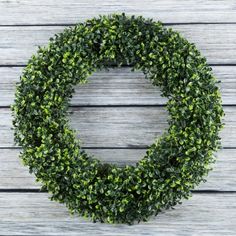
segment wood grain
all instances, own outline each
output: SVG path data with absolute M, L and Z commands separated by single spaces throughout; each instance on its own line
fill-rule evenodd
M 68 113 L 71 127 L 77 131 L 77 135 L 81 140 L 83 147 L 124 147 L 128 148 L 133 147 L 145 147 L 152 144 L 155 138 L 160 136 L 167 128 L 167 120 L 168 116 L 164 107 L 77 107 L 71 108 Z M 225 126 L 221 134 L 223 147 L 235 147 L 236 141 L 236 106 L 225 107 L 224 110 L 226 115 L 224 119 Z M 2 108 L 0 111 L 0 147 L 14 147 L 11 112 L 10 112 L 9 108 Z
M 236 0 L 136 0 L 106 0 L 102 1 L 94 0 L 2 0 L 0 4 L 0 105 L 0 151 L 0 235 L 114 235 L 187 236 L 191 235 L 236 236 L 236 183 L 236 78 Z M 152 218 L 147 222 L 132 226 L 120 225 L 94 224 L 89 221 L 79 217 L 69 215 L 67 210 L 63 205 L 49 201 L 47 193 L 27 193 L 22 191 L 37 191 L 41 186 L 21 163 L 18 157 L 20 149 L 13 144 L 13 134 L 11 123 L 11 111 L 7 107 L 13 103 L 14 97 L 15 84 L 19 79 L 22 69 L 32 54 L 36 52 L 38 46 L 46 45 L 50 37 L 57 33 L 62 31 L 65 27 L 101 14 L 122 13 L 140 15 L 162 21 L 167 27 L 171 27 L 178 31 L 191 42 L 194 42 L 213 67 L 213 72 L 222 82 L 220 86 L 226 115 L 225 120 L 226 125 L 221 134 L 223 146 L 228 148 L 217 152 L 217 162 L 207 178 L 207 182 L 200 185 L 198 190 L 189 201 L 184 201 L 183 205 Z M 131 73 L 128 67 L 108 72 L 99 72 L 90 77 L 88 84 L 77 88 L 70 105 L 82 107 L 71 108 L 68 114 L 72 127 L 79 131 L 78 136 L 82 141 L 83 146 L 87 147 L 86 151 L 105 162 L 117 163 L 119 165 L 129 164 L 134 165 L 145 153 L 144 147 L 152 143 L 155 137 L 159 137 L 167 126 L 167 114 L 163 108 L 149 105 L 164 105 L 167 99 L 160 97 L 160 90 L 151 86 L 149 82 L 144 79 L 141 73 Z M 88 106 L 109 106 L 113 107 L 85 107 Z
M 35 182 L 34 174 L 29 174 L 27 166 L 23 166 L 19 157 L 20 149 L 2 149 L 0 153 L 0 189 L 40 189 L 40 184 Z M 235 184 L 236 174 L 235 170 L 236 168 L 236 149 L 223 149 L 216 153 L 217 159 L 216 163 L 213 166 L 213 170 L 210 172 L 206 183 L 203 183 L 196 189 L 201 190 L 232 191 L 236 191 L 236 182 Z M 126 164 L 133 165 L 143 157 L 145 153 L 146 149 L 85 149 L 88 153 L 99 159 L 103 162 L 116 164 L 122 166 Z
M 93 105 L 161 105 L 165 104 L 167 100 L 165 97 L 161 97 L 160 89 L 151 85 L 150 81 L 146 80 L 141 72 L 132 72 L 130 68 L 116 68 L 114 69 L 110 68 L 109 71 L 103 71 L 95 73 L 88 78 L 88 83 L 82 85 L 76 86 L 75 93 L 71 101 L 71 105 L 75 106 L 78 105 L 88 106 Z M 236 66 L 213 66 L 213 72 L 217 79 L 222 80 L 219 85 L 222 95 L 223 105 L 231 105 L 236 104 L 236 82 L 235 78 L 236 70 Z M 22 72 L 23 68 L 15 67 L 0 67 L 0 106 L 8 106 L 12 104 L 14 99 L 15 86 L 16 82 L 19 82 L 20 75 Z
M 195 43 L 198 48 L 207 59 L 208 63 L 215 64 L 236 64 L 236 46 L 235 42 L 236 38 L 236 27 L 232 24 L 201 24 L 192 26 L 188 24 L 186 25 L 176 25 L 170 26 L 174 29 L 177 30 L 191 42 Z M 22 26 L 20 27 L 2 27 L 0 31 L 0 65 L 25 65 L 32 54 L 36 52 L 38 46 L 46 45 L 51 37 L 56 33 L 62 32 L 65 26 L 32 26 L 28 27 Z
M 176 206 L 174 210 L 167 210 L 160 214 L 156 217 L 152 217 L 148 222 L 143 222 L 132 226 L 117 224 L 111 225 L 98 223 L 94 224 L 83 218 L 75 216 L 70 216 L 66 208 L 58 203 L 49 201 L 47 193 L 0 193 L 0 234 L 3 235 L 93 235 L 138 235 L 179 236 L 196 235 L 200 235 L 234 236 L 236 231 L 236 203 L 234 194 L 193 194 L 192 198 L 181 205 Z
M 84 20 L 101 14 L 105 14 L 126 12 L 128 14 L 141 15 L 145 17 L 150 17 L 168 23 L 180 23 L 184 22 L 193 23 L 220 22 L 236 22 L 236 17 L 235 0 L 220 0 L 216 1 L 212 0 L 205 0 L 204 2 L 200 0 L 183 0 L 179 1 L 173 0 L 136 0 L 135 2 L 128 0 L 106 0 L 102 1 L 90 0 L 69 0 L 65 1 L 61 0 L 19 0 L 9 0 L 5 1 L 0 1 L 0 19 L 1 25 L 40 24 L 69 24 Z

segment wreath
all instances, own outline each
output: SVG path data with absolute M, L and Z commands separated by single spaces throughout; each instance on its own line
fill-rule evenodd
M 191 196 L 191 191 L 197 185 L 204 180 L 214 161 L 214 153 L 220 146 L 219 132 L 222 127 L 223 112 L 220 93 L 217 84 L 218 83 L 206 61 L 194 44 L 190 43 L 178 33 L 169 28 L 163 27 L 162 23 L 141 17 L 129 16 L 121 13 L 107 16 L 100 16 L 67 28 L 61 33 L 50 39 L 48 46 L 39 48 L 36 54 L 32 56 L 24 70 L 17 88 L 15 102 L 12 107 L 15 140 L 23 148 L 20 155 L 24 163 L 42 184 L 43 188 L 51 193 L 52 199 L 63 203 L 69 208 L 70 212 L 89 217 L 96 221 L 113 223 L 117 222 L 131 224 L 135 221 L 146 220 L 150 216 L 175 205 L 183 199 Z M 141 70 L 145 76 L 152 84 L 161 88 L 162 95 L 168 98 L 166 108 L 169 114 L 168 122 L 169 126 L 168 130 L 148 148 L 144 157 L 134 166 L 127 165 L 122 167 L 112 164 L 103 163 L 85 152 L 81 147 L 73 129 L 69 126 L 67 109 L 76 84 L 86 82 L 87 77 L 98 70 L 112 66 L 130 65 L 135 70 Z

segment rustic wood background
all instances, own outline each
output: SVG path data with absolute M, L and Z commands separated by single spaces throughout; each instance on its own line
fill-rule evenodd
M 135 0 L 15 0 L 0 0 L 0 7 L 0 235 L 138 235 L 236 235 L 236 55 L 236 0 L 230 0 Z M 49 38 L 66 27 L 100 14 L 116 13 L 115 12 L 139 15 L 163 21 L 167 27 L 171 27 L 181 32 L 190 41 L 196 43 L 199 49 L 207 58 L 215 74 L 222 82 L 220 86 L 222 92 L 225 114 L 225 128 L 221 133 L 223 149 L 217 153 L 218 159 L 213 170 L 209 176 L 207 182 L 202 184 L 193 193 L 193 197 L 173 210 L 167 211 L 145 223 L 131 226 L 123 225 L 93 224 L 88 220 L 75 216 L 70 216 L 64 206 L 48 200 L 48 194 L 39 192 L 40 184 L 35 182 L 34 177 L 28 173 L 27 168 L 22 166 L 18 157 L 20 150 L 13 142 L 10 106 L 14 99 L 15 84 L 19 79 L 20 74 L 31 54 L 35 52 L 38 45 L 45 45 Z M 146 146 L 152 143 L 154 137 L 159 136 L 167 126 L 166 120 L 167 114 L 163 106 L 167 100 L 160 97 L 160 92 L 151 86 L 139 72 L 131 73 L 130 68 L 120 68 L 96 73 L 89 78 L 89 83 L 77 88 L 71 103 L 70 113 L 71 126 L 79 130 L 78 134 L 86 150 L 106 162 L 115 162 L 121 165 L 126 163 L 133 164 L 143 156 Z

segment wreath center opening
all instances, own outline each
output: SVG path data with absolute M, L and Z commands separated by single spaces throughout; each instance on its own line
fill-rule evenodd
M 112 163 L 120 166 L 127 165 L 134 165 L 143 158 L 148 146 L 152 144 L 153 139 L 160 137 L 167 128 L 167 112 L 164 106 L 167 99 L 161 96 L 161 90 L 156 86 L 152 85 L 150 81 L 145 78 L 144 74 L 140 71 L 131 71 L 132 67 L 118 67 L 96 72 L 87 79 L 87 83 L 76 86 L 71 103 L 73 106 L 69 113 L 70 125 L 76 131 L 77 137 L 81 142 L 81 145 L 86 152 L 105 163 Z

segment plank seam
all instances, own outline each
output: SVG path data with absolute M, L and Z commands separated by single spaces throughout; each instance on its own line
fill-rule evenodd
M 139 149 L 144 150 L 142 149 L 146 149 L 150 146 L 144 146 L 141 145 L 137 146 L 131 146 L 127 147 L 123 146 L 124 147 L 120 146 L 121 147 L 111 146 L 108 147 L 104 146 L 105 147 L 101 146 L 100 147 L 92 146 L 81 146 L 82 149 L 100 149 L 98 150 L 103 149 L 110 150 L 117 149 L 117 150 L 121 149 L 130 150 Z M 0 150 L 3 149 L 17 149 L 21 150 L 23 148 L 19 146 L 0 146 Z M 236 149 L 236 146 L 234 147 L 229 146 L 231 147 L 224 146 L 226 147 L 222 147 L 221 149 L 232 150 Z
M 47 191 L 46 190 L 42 190 L 39 188 L 28 189 L 26 188 L 16 188 L 6 189 L 2 188 L 4 189 L 0 189 L 0 193 L 47 193 Z M 232 190 L 224 191 L 226 190 L 211 190 L 205 189 L 207 190 L 192 190 L 190 191 L 194 194 L 198 193 L 196 194 L 236 194 L 236 191 Z
M 75 26 L 76 24 L 85 22 L 85 20 L 81 20 L 83 21 L 79 21 L 76 23 L 56 23 L 38 24 L 0 24 L 0 27 L 39 27 L 43 26 L 47 27 L 56 26 L 62 27 L 60 26 Z M 166 26 L 184 25 L 235 25 L 236 23 L 236 22 L 176 22 L 170 22 L 168 23 L 162 22 L 163 25 Z
M 0 68 L 12 68 L 16 67 L 23 68 L 27 66 L 27 64 L 0 64 Z M 210 63 L 207 65 L 212 66 L 216 66 L 214 67 L 221 66 L 226 66 L 224 67 L 231 66 L 236 66 L 236 63 L 217 63 L 219 64 L 214 63 Z M 119 66 L 113 65 L 109 65 L 109 68 L 132 68 L 132 65 L 122 65 L 118 67 Z
M 114 108 L 121 107 L 121 108 L 125 107 L 129 108 L 142 107 L 154 107 L 152 108 L 159 107 L 166 107 L 166 104 L 133 104 L 100 104 L 102 105 L 96 104 L 91 104 L 86 105 L 69 105 L 70 108 Z M 223 104 L 223 107 L 236 107 L 236 104 Z M 7 109 L 11 107 L 10 105 L 0 105 L 0 109 Z

